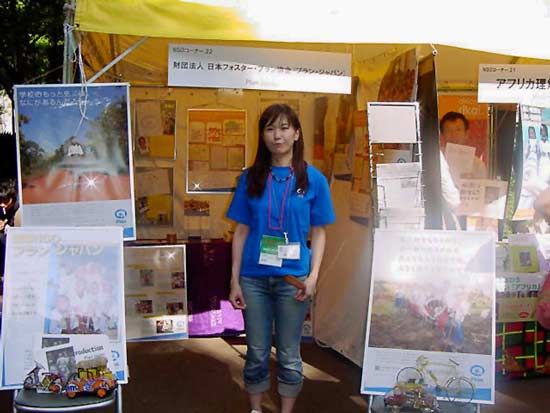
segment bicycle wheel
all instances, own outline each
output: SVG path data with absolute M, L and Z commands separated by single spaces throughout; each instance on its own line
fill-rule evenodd
M 465 377 L 451 377 L 446 383 L 445 388 L 448 400 L 453 403 L 467 403 L 471 402 L 474 396 L 475 390 L 474 384 L 470 380 Z
M 417 384 L 421 383 L 423 379 L 423 375 L 417 368 L 413 367 L 405 367 L 398 371 L 396 378 L 396 383 L 402 383 Z

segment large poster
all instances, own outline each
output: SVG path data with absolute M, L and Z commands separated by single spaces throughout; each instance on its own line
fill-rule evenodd
M 399 370 L 405 367 L 415 367 L 423 371 L 428 384 L 434 386 L 430 371 L 437 373 L 439 382 L 445 383 L 445 376 L 451 372 L 454 376 L 464 377 L 475 386 L 473 401 L 481 403 L 494 403 L 495 275 L 495 259 L 494 234 L 485 232 L 470 233 L 464 232 L 428 230 L 416 231 L 376 230 L 374 238 L 374 251 L 361 391 L 368 394 L 383 394 L 393 387 Z M 439 396 L 445 396 L 441 389 L 435 389 Z
M 126 334 L 128 341 L 173 340 L 188 338 L 187 284 L 186 280 L 185 245 L 167 245 L 162 246 L 127 247 L 124 249 L 125 267 Z
M 231 192 L 236 188 L 237 180 L 245 166 L 246 142 L 246 110 L 189 109 L 188 114 L 188 144 L 187 167 L 187 193 L 209 193 Z
M 136 129 L 135 140 L 136 140 L 134 149 L 136 156 L 143 158 L 160 158 L 175 159 L 175 136 L 176 114 L 176 100 L 136 100 L 135 105 L 135 120 Z
M 117 376 L 122 383 L 127 382 L 125 321 L 123 295 L 123 282 L 122 229 L 115 227 L 64 228 L 32 227 L 21 228 L 9 227 L 7 239 L 7 255 L 2 322 L 2 388 L 16 388 L 21 386 L 27 372 L 35 367 L 33 352 L 34 337 L 46 334 L 106 334 L 109 338 Z
M 516 152 L 515 156 L 521 156 L 521 181 L 516 181 L 521 189 L 517 206 L 513 219 L 518 220 L 527 220 L 534 219 L 535 226 L 540 221 L 545 221 L 544 210 L 550 198 L 550 142 L 548 138 L 548 129 L 550 125 L 550 109 L 521 105 L 521 136 L 516 139 L 521 139 L 522 154 Z M 538 209 L 538 214 L 534 213 Z
M 19 189 L 22 212 L 22 225 L 27 226 L 121 226 L 124 230 L 124 239 L 135 239 L 132 163 L 130 155 L 128 93 L 128 84 L 108 84 L 16 86 L 15 91 L 19 169 Z

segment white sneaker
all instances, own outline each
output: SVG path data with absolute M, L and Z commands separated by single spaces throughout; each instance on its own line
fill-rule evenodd
M 251 410 L 250 413 L 263 413 L 261 411 L 253 410 Z

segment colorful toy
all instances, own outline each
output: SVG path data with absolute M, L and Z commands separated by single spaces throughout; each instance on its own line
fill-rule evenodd
M 91 367 L 90 364 L 94 362 L 88 362 L 77 363 L 77 372 L 72 375 L 66 386 L 66 396 L 73 399 L 78 393 L 93 393 L 102 398 L 106 396 L 108 392 L 117 386 L 117 379 L 106 365 L 106 363 Z
M 60 393 L 63 389 L 63 384 L 61 376 L 57 374 L 50 372 L 39 372 L 45 368 L 41 364 L 35 361 L 35 367 L 29 372 L 24 380 L 23 385 L 26 390 L 35 389 L 40 392 L 45 392 Z

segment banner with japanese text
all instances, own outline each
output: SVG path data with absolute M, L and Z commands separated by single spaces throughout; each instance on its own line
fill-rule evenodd
M 351 90 L 351 53 L 318 52 L 314 51 L 207 45 L 203 44 L 169 44 L 168 57 L 168 86 L 204 87 L 264 90 L 273 90 L 349 94 Z
M 185 245 L 164 245 L 162 246 L 133 246 L 124 248 L 125 285 L 126 334 L 128 341 L 150 341 L 184 339 L 188 337 L 187 285 L 186 278 Z
M 459 400 L 490 404 L 494 403 L 495 319 L 495 243 L 494 233 L 432 230 L 379 230 L 375 231 L 371 284 L 361 390 L 365 394 L 384 394 L 394 387 L 400 370 L 412 366 L 424 377 L 426 383 L 441 399 L 446 397 L 445 383 L 451 378 L 463 378 L 462 383 L 470 383 L 470 394 L 465 393 Z
M 109 338 L 115 370 L 118 380 L 123 383 L 128 381 L 125 331 L 122 228 L 116 227 L 92 227 L 80 228 L 58 227 L 10 227 L 7 234 L 6 265 L 2 321 L 1 350 L 2 388 L 21 388 L 25 375 L 35 367 L 33 348 L 36 337 L 45 335 L 74 334 L 90 335 L 103 334 Z
M 19 189 L 23 226 L 122 226 L 124 239 L 135 239 L 135 226 L 133 192 L 133 179 L 128 102 L 128 84 L 116 84 L 15 86 L 15 111 L 17 122 L 17 139 L 19 172 Z
M 516 103 L 537 106 L 550 107 L 550 65 L 528 65 L 506 64 L 479 64 L 478 101 L 484 103 Z

